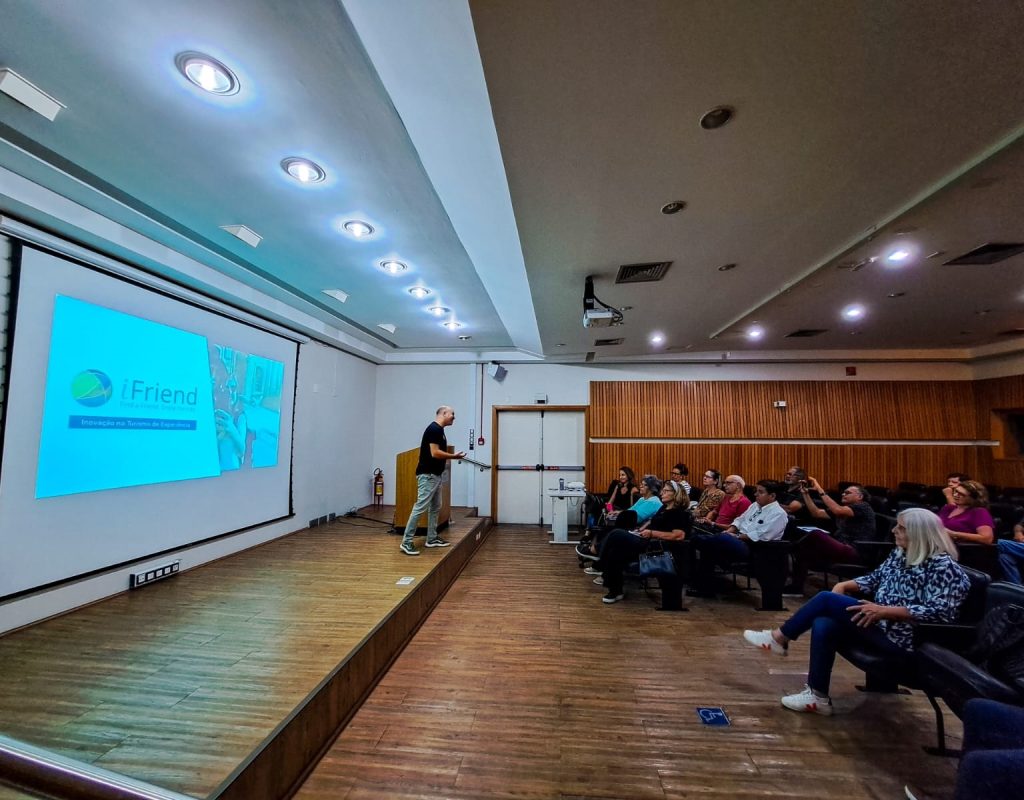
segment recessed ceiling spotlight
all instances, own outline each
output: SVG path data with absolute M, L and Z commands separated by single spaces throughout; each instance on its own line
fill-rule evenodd
M 730 271 L 734 269 L 738 266 L 736 263 L 728 263 L 724 264 L 717 268 L 719 272 L 725 272 Z
M 196 52 L 183 52 L 176 56 L 175 63 L 180 72 L 192 83 L 205 91 L 222 96 L 236 94 L 239 90 L 239 83 L 237 78 L 231 70 L 221 62 L 207 55 Z
M 854 320 L 862 318 L 865 313 L 864 307 L 859 305 L 852 305 L 842 309 L 842 315 L 845 319 Z
M 650 343 L 655 345 L 659 345 L 663 343 L 665 339 L 664 335 L 660 333 L 653 333 L 650 337 Z
M 395 275 L 405 271 L 408 267 L 402 262 L 395 260 L 386 260 L 379 263 L 381 269 L 390 274 Z
M 416 298 L 421 299 L 431 294 L 431 290 L 429 288 L 421 286 L 414 286 L 407 291 Z
M 565 347 L 566 345 L 566 343 L 556 343 L 556 347 Z
M 700 120 L 700 127 L 706 130 L 714 130 L 723 127 L 731 121 L 736 111 L 732 107 L 723 105 L 713 108 L 704 114 Z
M 926 258 L 931 259 L 940 257 L 944 255 L 946 251 L 941 250 L 937 250 L 927 255 Z
M 462 324 L 454 320 L 450 320 L 442 323 L 443 327 L 444 327 L 450 330 L 454 330 L 462 327 Z
M 443 316 L 446 314 L 450 313 L 450 309 L 446 307 L 440 306 L 433 306 L 428 309 L 429 313 L 435 316 Z
M 687 205 L 685 201 L 673 201 L 665 204 L 661 209 L 661 213 L 668 215 L 676 214 L 685 209 L 686 205 Z
M 987 314 L 991 313 L 992 309 L 982 309 L 975 311 L 975 315 L 982 316 L 989 315 Z
M 888 298 L 899 298 L 905 296 L 906 292 L 901 291 L 899 292 L 894 292 L 887 294 Z
M 751 340 L 758 340 L 762 338 L 764 334 L 764 332 L 762 328 L 755 326 L 748 329 L 746 333 L 747 338 Z
M 281 166 L 291 177 L 303 184 L 318 183 L 323 182 L 326 177 L 326 172 L 316 163 L 308 159 L 297 157 L 290 157 L 281 161 Z
M 353 237 L 359 239 L 371 236 L 374 232 L 374 228 L 367 223 L 359 220 L 348 220 L 343 223 L 343 229 Z
M 903 249 L 897 249 L 887 255 L 887 260 L 894 263 L 898 263 L 907 260 L 911 255 L 910 251 Z
M 472 339 L 472 335 L 460 335 L 459 334 L 458 339 L 463 341 L 467 341 Z

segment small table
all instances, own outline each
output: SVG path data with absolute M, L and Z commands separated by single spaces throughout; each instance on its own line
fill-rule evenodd
M 556 489 L 546 490 L 552 502 L 552 538 L 548 544 L 578 544 L 577 540 L 570 541 L 568 537 L 568 520 L 570 508 L 569 502 L 570 498 L 579 501 L 573 504 L 574 509 L 578 507 L 578 503 L 582 503 L 586 496 L 586 491 L 582 489 Z

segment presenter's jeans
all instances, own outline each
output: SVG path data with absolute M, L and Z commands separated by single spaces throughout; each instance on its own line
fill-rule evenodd
M 856 641 L 888 657 L 911 660 L 912 655 L 894 643 L 876 626 L 862 628 L 852 621 L 853 612 L 846 610 L 858 604 L 858 599 L 823 590 L 802 606 L 779 630 L 789 639 L 794 640 L 807 631 L 812 631 L 807 684 L 821 695 L 828 695 L 831 675 L 837 651 L 844 643 Z
M 428 514 L 427 533 L 427 542 L 438 539 L 437 529 L 438 517 L 441 505 L 441 495 L 442 475 L 421 474 L 417 476 L 417 498 L 406 525 L 402 543 L 411 545 L 416 531 L 418 520 L 425 510 Z

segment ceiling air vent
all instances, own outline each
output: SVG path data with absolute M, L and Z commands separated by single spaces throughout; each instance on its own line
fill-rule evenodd
M 786 338 L 808 338 L 820 335 L 827 332 L 827 329 L 799 329 L 786 335 Z
M 610 338 L 606 339 L 598 339 L 594 341 L 594 346 L 610 346 L 619 345 L 624 342 L 624 338 Z
M 660 281 L 665 275 L 673 261 L 665 261 L 649 263 L 630 264 L 620 266 L 615 280 L 615 284 Z
M 1003 261 L 1024 251 L 1024 243 L 988 243 L 946 262 L 945 265 L 989 265 Z

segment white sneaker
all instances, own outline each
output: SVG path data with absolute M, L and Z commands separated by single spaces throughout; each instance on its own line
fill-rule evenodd
M 771 630 L 756 631 L 746 630 L 743 635 L 745 640 L 749 643 L 764 650 L 769 650 L 774 653 L 781 656 L 788 656 L 788 651 L 787 647 L 778 643 L 772 635 Z
M 583 570 L 584 574 L 595 576 L 599 576 L 603 574 L 602 570 L 591 567 L 587 567 Z
M 781 704 L 788 709 L 799 712 L 814 713 L 827 716 L 833 713 L 832 700 L 828 697 L 819 697 L 811 690 L 809 686 L 805 686 L 803 691 L 790 695 L 781 698 Z
M 599 575 L 598 577 L 594 578 L 593 583 L 598 586 L 604 586 L 603 577 Z

